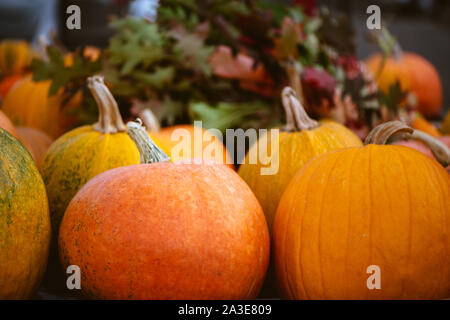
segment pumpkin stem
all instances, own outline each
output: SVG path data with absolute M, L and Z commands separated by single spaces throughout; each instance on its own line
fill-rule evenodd
M 147 132 L 142 124 L 142 121 L 139 117 L 136 122 L 131 121 L 127 123 L 127 132 L 130 137 L 135 143 L 139 151 L 141 159 L 141 163 L 146 164 L 161 162 L 169 162 L 170 158 L 155 144 Z
M 448 148 L 441 142 L 435 138 L 419 130 L 415 130 L 400 121 L 391 121 L 379 125 L 372 130 L 367 137 L 363 145 L 374 144 L 382 145 L 386 144 L 387 140 L 398 133 L 404 133 L 407 138 L 415 139 L 424 143 L 428 146 L 439 163 L 446 167 L 450 165 L 450 149 Z
M 153 133 L 161 131 L 160 130 L 160 125 L 159 121 L 152 111 L 148 108 L 144 108 L 139 114 L 139 115 L 142 120 L 144 125 L 148 131 Z
M 377 126 L 369 133 L 364 142 L 364 145 L 373 144 L 382 145 L 386 144 L 387 140 L 394 135 L 400 133 L 404 133 L 411 134 L 415 131 L 411 127 L 400 121 L 390 121 L 385 123 L 384 123 Z
M 282 92 L 282 98 L 283 106 L 285 110 L 286 114 L 286 122 L 285 131 L 291 131 L 310 130 L 318 127 L 319 123 L 309 117 L 300 101 L 297 99 L 296 92 L 290 87 L 285 87 Z
M 415 130 L 411 136 L 412 139 L 420 140 L 428 146 L 432 152 L 438 162 L 445 167 L 450 166 L 450 149 L 443 143 L 437 139 L 426 133 L 419 130 Z
M 298 99 L 302 105 L 306 105 L 300 74 L 301 74 L 301 67 L 300 63 L 294 60 L 288 60 L 283 63 L 284 67 L 285 70 L 288 76 L 289 81 L 289 85 L 294 91 L 295 92 Z
M 116 101 L 109 90 L 104 83 L 104 80 L 102 76 L 94 76 L 88 78 L 88 87 L 95 99 L 99 109 L 99 118 L 98 122 L 93 125 L 94 130 L 104 133 L 111 133 L 124 132 L 126 129 L 125 125 L 120 114 L 118 106 Z

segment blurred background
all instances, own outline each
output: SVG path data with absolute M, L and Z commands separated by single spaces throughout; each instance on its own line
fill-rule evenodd
M 0 0 L 0 107 L 16 125 L 24 125 L 43 130 L 55 138 L 74 127 L 95 122 L 98 116 L 97 105 L 86 85 L 87 77 L 97 74 L 103 75 L 125 120 L 151 113 L 162 127 L 202 120 L 205 128 L 216 128 L 224 132 L 226 128 L 266 128 L 282 126 L 286 119 L 280 97 L 281 90 L 288 85 L 293 87 L 308 114 L 315 119 L 332 119 L 351 128 L 362 140 L 378 124 L 391 120 L 400 120 L 417 129 L 423 130 L 437 137 L 450 133 L 450 71 L 448 59 L 450 55 L 450 2 L 441 0 L 345 1 L 316 0 L 107 0 Z M 45 113 L 41 106 L 50 106 L 42 97 L 34 99 L 35 107 L 18 106 L 25 86 L 20 80 L 27 77 L 51 96 L 59 96 L 58 112 Z M 381 8 L 381 31 L 367 29 L 367 7 L 374 4 Z M 73 12 L 66 11 L 73 4 L 79 5 L 81 28 L 70 30 L 65 24 Z M 28 109 L 36 109 L 36 116 L 30 117 Z M 14 43 L 13 39 L 21 39 L 22 43 Z
M 318 6 L 325 5 L 331 9 L 341 12 L 348 16 L 357 34 L 357 50 L 358 58 L 365 58 L 377 48 L 366 41 L 367 28 L 365 23 L 367 16 L 365 12 L 367 7 L 372 4 L 378 4 L 382 9 L 382 18 L 389 26 L 390 31 L 396 36 L 404 50 L 416 52 L 425 57 L 436 67 L 441 77 L 444 89 L 444 109 L 450 105 L 450 69 L 448 59 L 450 55 L 450 1 L 444 0 L 341 0 L 318 0 L 305 2 L 314 2 Z M 48 33 L 52 29 L 57 30 L 64 45 L 72 50 L 81 45 L 91 45 L 104 48 L 108 43 L 108 37 L 112 34 L 112 30 L 108 27 L 108 18 L 112 15 L 126 15 L 130 10 L 130 1 L 121 0 L 0 0 L 0 39 L 11 38 L 20 38 L 36 42 L 39 35 Z M 80 6 L 82 13 L 82 30 L 69 30 L 64 27 L 67 16 L 66 9 L 70 4 L 76 4 Z

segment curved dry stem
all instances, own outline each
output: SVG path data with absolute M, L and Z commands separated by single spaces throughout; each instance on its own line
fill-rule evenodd
M 397 134 L 404 133 L 406 138 L 415 139 L 425 143 L 430 149 L 438 162 L 445 167 L 450 166 L 450 149 L 444 144 L 437 139 L 419 130 L 415 130 L 400 121 L 391 121 L 379 125 L 372 130 L 367 137 L 363 145 L 374 144 L 382 145 L 386 144 L 387 140 Z
M 297 98 L 295 91 L 290 87 L 285 87 L 282 92 L 282 100 L 283 106 L 285 110 L 287 119 L 285 127 L 286 131 L 309 130 L 319 127 L 319 123 L 309 117 L 299 100 Z
M 139 151 L 141 158 L 141 163 L 146 164 L 161 162 L 169 162 L 170 158 L 155 144 L 147 132 L 142 124 L 142 120 L 138 118 L 136 122 L 131 121 L 127 123 L 127 132 L 130 137 L 135 143 Z
M 427 145 L 430 149 L 438 162 L 445 167 L 450 166 L 450 149 L 443 143 L 437 139 L 419 130 L 415 130 L 411 136 L 412 140 L 413 139 L 419 140 Z
M 121 116 L 119 110 L 117 103 L 109 90 L 104 83 L 103 76 L 98 76 L 88 77 L 88 87 L 95 99 L 99 109 L 99 118 L 98 122 L 93 125 L 94 130 L 104 133 L 111 133 L 124 132 L 126 128 Z
M 373 144 L 382 145 L 386 144 L 387 140 L 391 137 L 399 133 L 403 133 L 412 134 L 415 130 L 400 121 L 390 121 L 377 126 L 369 133 L 364 142 L 364 145 Z

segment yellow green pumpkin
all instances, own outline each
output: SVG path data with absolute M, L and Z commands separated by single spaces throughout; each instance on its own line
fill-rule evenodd
M 37 288 L 43 276 L 47 262 L 51 231 L 48 203 L 44 184 L 30 154 L 21 143 L 6 131 L 0 128 L 0 299 L 23 299 L 29 297 Z
M 63 135 L 52 144 L 40 164 L 40 169 L 48 191 L 52 225 L 57 231 L 65 210 L 70 201 L 77 192 L 85 183 L 98 174 L 113 168 L 140 163 L 140 157 L 138 149 L 126 132 L 126 128 L 120 115 L 116 101 L 104 83 L 102 77 L 95 76 L 88 79 L 88 85 L 99 107 L 99 119 L 97 123 L 77 128 Z
M 239 167 L 239 174 L 247 183 L 253 191 L 260 202 L 265 214 L 270 231 L 271 230 L 277 207 L 282 194 L 290 180 L 302 166 L 315 157 L 329 151 L 345 147 L 362 146 L 362 142 L 352 131 L 337 123 L 330 121 L 317 122 L 308 116 L 292 89 L 288 87 L 283 90 L 282 97 L 283 103 L 286 113 L 287 123 L 285 129 L 279 133 L 279 146 L 277 154 L 272 155 L 272 159 L 279 157 L 279 168 L 277 174 L 267 175 L 261 175 L 261 168 L 265 167 L 266 159 L 259 158 L 257 164 L 250 164 L 249 155 L 260 145 L 267 145 L 269 152 L 266 154 L 271 155 L 271 137 L 270 133 L 261 137 L 259 142 L 253 145 L 246 156 L 244 163 Z

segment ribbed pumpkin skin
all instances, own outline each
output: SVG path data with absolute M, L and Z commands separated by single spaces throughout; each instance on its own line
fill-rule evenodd
M 276 175 L 261 175 L 261 168 L 268 167 L 261 165 L 260 161 L 256 164 L 249 164 L 249 154 L 253 151 L 251 149 L 246 156 L 245 161 L 239 168 L 239 174 L 248 184 L 258 199 L 264 211 L 270 231 L 272 229 L 273 221 L 279 201 L 284 190 L 292 178 L 302 166 L 315 157 L 329 151 L 341 148 L 359 146 L 363 145 L 361 140 L 349 130 L 343 126 L 333 122 L 328 121 L 321 123 L 321 127 L 311 130 L 305 130 L 289 133 L 280 131 L 279 144 L 279 169 Z M 270 137 L 270 135 L 259 138 L 265 140 Z M 268 142 L 268 155 L 270 155 L 270 143 Z M 256 148 L 257 144 L 251 147 Z
M 22 144 L 5 131 L 0 128 L 0 299 L 25 299 L 36 289 L 42 278 L 47 262 L 50 238 L 50 221 L 48 205 L 45 187 L 33 160 Z
M 153 164 L 142 164 L 114 169 L 97 176 L 86 184 L 71 202 L 64 216 L 60 231 L 59 241 L 60 255 L 63 265 L 76 264 L 80 266 L 82 278 L 82 290 L 89 298 L 122 299 L 248 299 L 256 297 L 262 285 L 269 259 L 269 237 L 265 220 L 260 205 L 250 190 L 234 171 L 221 164 L 208 165 L 157 163 Z
M 403 90 L 410 90 L 416 94 L 418 101 L 418 109 L 420 113 L 428 117 L 433 117 L 438 116 L 442 108 L 443 94 L 442 84 L 438 73 L 434 66 L 428 61 L 422 57 L 416 54 L 407 52 L 403 52 L 402 57 L 398 60 L 392 58 L 388 58 L 381 74 L 376 80 L 381 90 L 388 92 L 390 85 L 394 84 L 398 80 Z M 366 62 L 367 67 L 373 74 L 377 74 L 383 59 L 381 54 L 377 54 L 368 58 Z
M 4 77 L 0 81 L 0 98 L 3 99 L 7 94 L 15 85 L 17 83 L 22 79 L 23 75 L 21 74 L 15 74 L 10 76 Z
M 22 73 L 26 67 L 30 65 L 33 53 L 29 45 L 26 41 L 18 40 L 5 40 L 0 43 L 0 69 L 3 75 L 7 75 L 16 74 Z
M 65 114 L 61 107 L 62 97 L 57 94 L 49 97 L 48 94 L 51 83 L 51 81 L 44 81 L 36 82 L 32 81 L 31 76 L 27 76 L 13 87 L 6 96 L 2 105 L 2 109 L 15 125 L 35 128 L 45 132 L 54 138 L 59 137 L 65 130 L 65 128 L 71 125 L 73 120 L 71 117 Z M 66 110 L 76 107 L 81 98 L 81 94 L 76 94 L 65 106 Z
M 65 210 L 70 201 L 81 187 L 89 180 L 100 173 L 113 168 L 140 163 L 140 156 L 137 147 L 125 132 L 110 134 L 103 134 L 94 130 L 92 126 L 84 126 L 73 130 L 62 136 L 53 143 L 42 160 L 39 167 L 47 189 L 51 214 L 52 224 L 54 230 L 56 233 Z
M 447 173 L 438 163 L 413 149 L 401 146 L 387 146 L 369 145 L 363 148 L 354 148 L 328 153 L 312 161 L 300 171 L 288 186 L 280 202 L 274 225 L 273 242 L 277 279 L 284 297 L 292 299 L 438 299 L 450 297 L 450 181 Z M 366 271 L 369 265 L 378 265 L 381 270 L 381 290 L 369 290 L 366 285 L 369 275 Z

